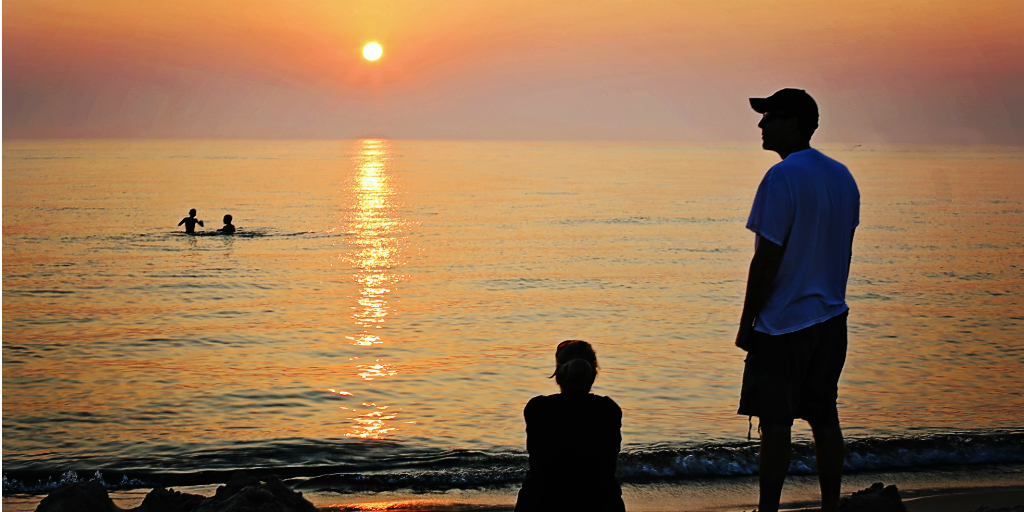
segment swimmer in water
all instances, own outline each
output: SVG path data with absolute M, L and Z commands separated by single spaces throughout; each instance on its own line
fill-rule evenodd
M 235 233 L 236 227 L 231 223 L 233 218 L 231 214 L 226 214 L 223 218 L 224 226 L 217 231 L 223 234 L 231 234 Z
M 195 234 L 195 225 L 197 224 L 202 227 L 204 227 L 204 224 L 202 220 L 196 218 L 197 211 L 194 208 L 189 210 L 189 216 L 182 219 L 178 224 L 178 226 L 185 225 L 185 232 L 189 234 Z

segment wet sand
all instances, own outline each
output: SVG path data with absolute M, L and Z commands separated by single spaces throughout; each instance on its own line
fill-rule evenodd
M 467 510 L 496 512 L 513 510 L 518 486 L 494 489 L 458 490 L 417 493 L 407 491 L 357 494 L 343 494 L 322 491 L 304 492 L 304 496 L 320 509 L 326 511 L 401 510 L 407 512 L 462 512 Z M 667 512 L 690 511 L 725 512 L 751 511 L 756 507 L 757 490 L 755 478 L 746 477 L 724 481 L 694 481 L 623 486 L 625 503 L 629 512 Z M 933 487 L 901 490 L 901 495 L 909 512 L 971 512 L 983 506 L 994 508 L 1024 505 L 1024 485 L 1007 485 L 970 489 L 943 487 L 943 482 L 935 482 Z M 783 507 L 787 510 L 802 511 L 817 506 L 813 477 L 790 478 Z M 10 512 L 33 512 L 43 496 L 13 496 L 3 498 L 3 510 Z M 111 497 L 120 508 L 129 509 L 139 506 L 150 489 L 110 492 Z M 206 495 L 214 495 L 217 486 L 176 487 L 183 492 Z M 853 475 L 857 482 L 881 475 Z M 853 485 L 844 485 L 844 494 L 848 495 L 853 489 Z
M 970 512 L 982 506 L 987 506 L 993 508 L 1010 507 L 1020 505 L 1024 506 L 1024 486 L 1014 488 L 988 490 L 932 496 L 903 500 L 909 512 Z

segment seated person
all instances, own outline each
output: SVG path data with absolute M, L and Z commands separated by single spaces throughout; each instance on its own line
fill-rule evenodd
M 232 234 L 236 231 L 235 226 L 231 223 L 233 218 L 229 213 L 223 217 L 224 226 L 217 231 L 223 234 Z
M 611 398 L 590 393 L 597 371 L 596 353 L 588 342 L 577 340 L 568 340 L 559 344 L 556 351 L 556 369 L 553 375 L 561 390 L 559 394 L 533 397 L 525 407 L 529 468 L 515 506 L 515 512 L 555 511 L 625 512 L 620 486 L 615 476 L 616 464 L 621 441 L 621 410 Z
M 197 224 L 202 227 L 204 227 L 204 224 L 202 220 L 196 218 L 197 211 L 194 208 L 189 210 L 189 216 L 182 219 L 178 224 L 178 227 L 185 223 L 185 232 L 190 234 L 194 234 L 195 230 L 195 225 Z

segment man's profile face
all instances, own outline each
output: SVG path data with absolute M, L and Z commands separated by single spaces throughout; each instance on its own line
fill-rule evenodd
M 783 112 L 774 112 L 770 111 L 764 113 L 761 120 L 758 125 L 762 133 L 762 147 L 766 150 L 777 150 L 781 148 L 786 140 L 795 132 L 799 130 L 798 119 Z

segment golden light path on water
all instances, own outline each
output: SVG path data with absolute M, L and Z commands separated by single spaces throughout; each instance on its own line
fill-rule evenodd
M 386 295 L 391 292 L 391 286 L 406 277 L 391 271 L 402 264 L 400 257 L 400 232 L 404 222 L 394 214 L 396 191 L 389 172 L 391 157 L 387 141 L 369 139 L 358 141 L 354 162 L 355 172 L 348 188 L 354 200 L 347 220 L 353 254 L 340 256 L 357 272 L 352 276 L 359 287 L 359 296 L 351 318 L 361 331 L 347 337 L 354 345 L 370 347 L 384 342 L 378 332 L 390 311 Z M 349 437 L 379 438 L 398 430 L 388 422 L 397 418 L 397 412 L 385 412 L 389 406 L 362 402 L 363 409 L 348 409 L 357 415 L 347 418 L 356 424 L 344 434 Z M 357 376 L 365 381 L 395 376 L 400 372 L 393 366 L 377 358 L 373 364 L 358 364 L 355 368 Z
M 352 190 L 356 201 L 348 230 L 353 236 L 352 244 L 357 248 L 353 256 L 345 258 L 358 272 L 353 276 L 360 287 L 360 297 L 352 317 L 356 324 L 363 328 L 363 332 L 346 338 L 353 340 L 355 345 L 370 345 L 382 342 L 374 330 L 379 328 L 390 310 L 385 295 L 391 291 L 389 286 L 404 278 L 389 271 L 400 264 L 397 233 L 403 221 L 393 216 L 394 206 L 392 200 L 395 194 L 388 172 L 390 157 L 386 141 L 378 140 L 362 140 L 355 159 L 356 169 Z

